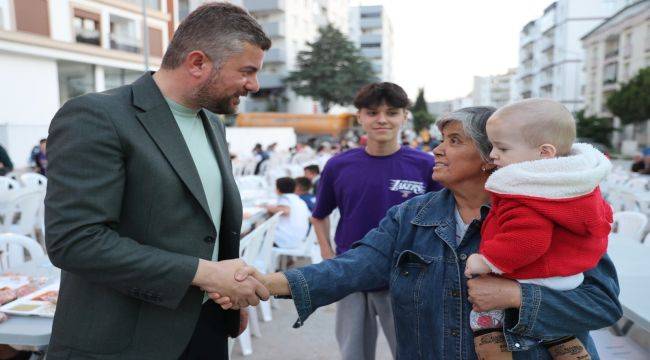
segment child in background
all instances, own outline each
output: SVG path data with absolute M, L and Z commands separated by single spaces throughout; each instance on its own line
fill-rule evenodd
M 588 144 L 575 144 L 575 121 L 569 111 L 558 102 L 544 99 L 529 99 L 506 106 L 495 112 L 487 122 L 486 130 L 493 147 L 490 156 L 497 168 L 484 186 L 492 195 L 491 209 L 482 226 L 482 239 L 479 253 L 471 255 L 467 260 L 465 275 L 469 277 L 492 273 L 516 280 L 523 284 L 534 284 L 560 291 L 572 290 L 582 284 L 584 271 L 594 268 L 606 251 L 612 220 L 612 209 L 601 196 L 599 184 L 610 171 L 612 163 L 601 153 Z M 474 331 L 476 352 L 480 359 L 511 359 L 513 354 L 485 339 L 502 335 L 503 311 L 495 310 L 487 312 L 470 314 L 470 325 Z M 590 359 L 589 355 L 581 342 L 569 333 L 563 337 L 542 342 L 554 359 Z

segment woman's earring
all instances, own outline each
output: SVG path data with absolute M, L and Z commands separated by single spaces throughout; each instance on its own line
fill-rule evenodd
M 484 167 L 483 167 L 480 169 L 484 172 L 485 172 L 488 170 Z

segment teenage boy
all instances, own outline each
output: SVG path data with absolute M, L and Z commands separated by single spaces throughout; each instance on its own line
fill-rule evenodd
M 359 240 L 370 230 L 376 227 L 389 208 L 405 201 L 414 196 L 441 188 L 431 178 L 434 159 L 430 154 L 399 145 L 400 130 L 405 123 L 410 102 L 404 90 L 396 84 L 384 82 L 367 85 L 358 92 L 354 101 L 359 122 L 368 137 L 366 146 L 349 150 L 330 159 L 323 170 L 319 182 L 316 207 L 312 214 L 312 221 L 324 260 L 336 256 L 330 244 L 328 215 L 337 207 L 341 215 L 335 235 L 336 255 L 344 254 L 355 241 Z M 354 293 L 342 299 L 337 306 L 336 325 L 336 334 L 343 360 L 375 360 L 378 317 L 394 357 L 395 353 L 395 338 L 394 325 L 388 289 L 377 289 L 377 291 Z

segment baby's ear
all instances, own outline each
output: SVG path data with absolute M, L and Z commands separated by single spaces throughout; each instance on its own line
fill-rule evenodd
M 554 145 L 548 144 L 544 144 L 539 147 L 540 157 L 544 159 L 545 158 L 552 158 L 556 157 L 557 153 L 557 151 Z

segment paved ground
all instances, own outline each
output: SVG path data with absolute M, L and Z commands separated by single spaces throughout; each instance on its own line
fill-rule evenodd
M 249 356 L 242 356 L 239 344 L 235 344 L 231 358 L 233 360 L 341 360 L 334 334 L 335 305 L 318 309 L 300 329 L 293 329 L 292 325 L 296 319 L 296 314 L 292 304 L 289 300 L 278 300 L 279 309 L 273 309 L 273 321 L 266 323 L 260 322 L 262 337 L 258 338 L 253 337 L 253 354 Z M 650 360 L 650 351 L 631 339 L 633 337 L 642 343 L 650 338 L 647 332 L 641 332 L 637 330 L 626 337 L 616 337 L 605 329 L 592 333 L 602 360 Z M 391 360 L 389 349 L 383 334 L 381 334 L 378 343 L 377 360 Z
M 247 357 L 242 356 L 240 345 L 236 342 L 230 359 L 237 360 L 341 360 L 334 333 L 335 306 L 331 305 L 317 310 L 305 323 L 301 328 L 293 330 L 292 326 L 297 318 L 294 306 L 290 300 L 277 300 L 279 309 L 273 309 L 273 321 L 268 323 L 260 322 L 262 337 L 258 338 L 253 337 L 253 354 Z M 390 350 L 383 334 L 380 333 L 376 360 L 391 360 Z

